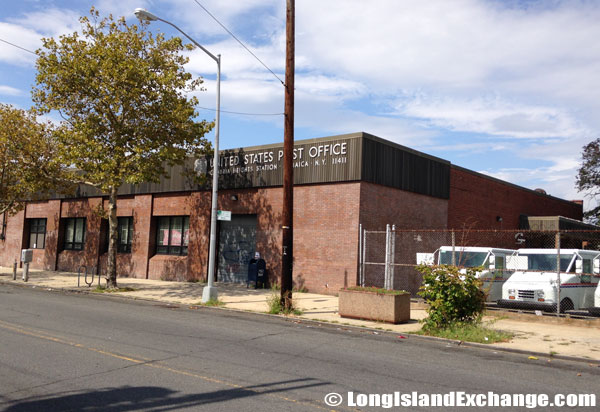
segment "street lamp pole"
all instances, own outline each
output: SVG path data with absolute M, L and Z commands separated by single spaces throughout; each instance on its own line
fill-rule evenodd
M 174 24 L 166 20 L 162 19 L 142 8 L 136 8 L 134 13 L 138 19 L 142 20 L 153 21 L 157 20 L 172 26 L 213 59 L 217 64 L 216 101 L 216 119 L 214 148 L 212 194 L 210 235 L 208 277 L 208 285 L 203 289 L 202 302 L 205 303 L 211 300 L 216 300 L 218 296 L 217 288 L 214 285 L 215 262 L 216 256 L 216 235 L 217 213 L 218 180 L 219 158 L 219 143 L 220 121 L 220 91 L 221 69 L 221 55 L 214 55 Z

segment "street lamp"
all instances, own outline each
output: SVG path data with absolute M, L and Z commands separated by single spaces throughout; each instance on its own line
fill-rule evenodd
M 136 8 L 134 13 L 138 19 L 149 21 L 160 21 L 170 25 L 181 33 L 213 59 L 217 64 L 216 114 L 216 124 L 214 150 L 213 171 L 212 197 L 209 253 L 208 284 L 203 290 L 202 301 L 204 304 L 210 300 L 216 300 L 218 296 L 217 288 L 214 285 L 215 257 L 216 257 L 216 234 L 217 212 L 218 179 L 219 157 L 219 141 L 220 119 L 220 89 L 221 55 L 214 55 L 174 24 L 158 17 L 144 9 L 140 8 Z

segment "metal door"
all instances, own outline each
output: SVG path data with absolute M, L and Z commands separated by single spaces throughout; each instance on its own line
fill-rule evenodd
M 256 232 L 257 220 L 256 215 L 232 215 L 232 221 L 219 221 L 219 234 L 217 278 L 219 282 L 228 282 L 245 283 L 247 278 L 248 263 L 254 254 L 256 246 Z

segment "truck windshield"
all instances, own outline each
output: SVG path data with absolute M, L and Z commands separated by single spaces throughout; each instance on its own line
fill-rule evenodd
M 459 251 L 458 250 L 454 252 L 455 258 L 455 265 L 462 267 L 474 267 L 483 266 L 485 259 L 489 253 L 485 252 L 481 252 Z M 440 251 L 440 264 L 451 265 L 452 263 L 452 251 Z
M 556 271 L 557 255 L 555 254 L 522 254 L 518 257 L 527 257 L 527 267 L 529 270 L 546 271 Z M 573 255 L 566 255 L 560 254 L 560 271 L 566 272 L 572 259 Z

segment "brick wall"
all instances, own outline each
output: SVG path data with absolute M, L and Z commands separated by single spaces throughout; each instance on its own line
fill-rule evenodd
M 45 249 L 33 249 L 33 260 L 31 266 L 32 268 L 48 270 L 56 270 L 59 233 L 59 228 L 61 204 L 61 200 L 52 200 L 44 202 L 36 202 L 27 204 L 25 214 L 26 219 L 39 218 L 46 218 L 46 226 Z M 23 233 L 24 243 L 24 247 L 28 247 L 27 240 L 29 235 L 26 227 Z
M 132 242 L 132 253 L 117 253 L 117 276 L 124 277 L 147 278 L 149 234 L 152 206 L 152 195 L 138 195 L 119 198 L 117 201 L 117 217 L 133 217 L 134 232 Z M 107 267 L 108 252 L 101 254 L 99 260 L 102 274 L 104 274 Z M 103 204 L 103 208 L 108 211 L 108 199 L 104 199 Z M 100 238 L 103 242 L 105 234 L 100 232 Z M 108 223 L 104 229 L 108 231 Z
M 195 192 L 190 195 L 190 227 L 188 253 L 186 272 L 189 280 L 201 280 L 206 281 L 207 277 L 210 224 L 211 195 L 205 192 Z
M 361 186 L 360 199 L 360 222 L 365 230 L 385 230 L 386 224 L 395 225 L 400 229 L 445 229 L 448 215 L 448 200 L 395 189 L 375 184 L 362 182 Z
M 8 214 L 4 215 L 1 219 L 6 218 L 5 239 L 0 240 L 0 262 L 3 266 L 12 267 L 15 259 L 20 263 L 20 255 L 24 240 L 23 235 L 25 219 L 25 211 L 21 211 L 16 214 L 9 217 Z
M 155 218 L 150 220 L 150 224 L 148 248 L 148 254 L 150 257 L 148 265 L 148 278 L 153 279 L 174 280 L 183 281 L 194 277 L 188 273 L 189 264 L 187 259 L 193 259 L 186 256 L 154 255 L 156 243 L 156 217 L 161 216 L 190 216 L 190 217 L 201 211 L 193 209 L 193 202 L 194 198 L 188 193 L 181 193 L 177 194 L 157 194 L 153 196 L 151 216 Z
M 360 183 L 295 186 L 294 194 L 294 285 L 316 291 L 334 293 L 348 281 L 353 282 L 356 276 L 356 268 L 358 232 L 358 204 L 360 197 Z M 219 209 L 230 211 L 234 214 L 255 214 L 257 218 L 256 247 L 261 253 L 266 262 L 270 280 L 279 282 L 281 274 L 281 217 L 283 202 L 283 193 L 281 188 L 261 188 L 223 191 L 219 193 Z M 192 241 L 190 237 L 190 278 L 205 279 L 209 231 L 210 193 L 193 193 L 195 205 L 190 225 L 196 229 L 191 236 L 197 237 L 196 247 L 192 248 Z M 238 200 L 232 200 L 232 195 L 236 195 Z
M 464 222 L 474 222 L 478 228 L 500 228 L 495 216 L 502 216 L 504 229 L 518 227 L 519 215 L 558 215 L 581 219 L 582 205 L 546 196 L 452 167 L 450 200 L 436 198 L 365 182 L 358 182 L 296 186 L 294 190 L 294 280 L 296 286 L 318 292 L 335 293 L 342 287 L 356 285 L 358 270 L 359 222 L 368 230 L 384 230 L 387 223 L 400 229 L 432 229 L 461 228 Z M 207 272 L 210 220 L 210 191 L 198 192 L 127 196 L 118 199 L 117 216 L 134 216 L 134 235 L 131 254 L 118 254 L 118 275 L 145 278 L 191 280 L 205 280 Z M 26 210 L 8 219 L 6 240 L 0 241 L 0 264 L 9 267 L 29 238 L 25 229 L 26 218 L 47 217 L 46 250 L 35 250 L 33 268 L 76 271 L 80 265 L 106 267 L 106 255 L 100 255 L 102 241 L 101 218 L 94 212 L 101 204 L 101 198 L 54 200 L 29 204 Z M 271 280 L 279 280 L 281 272 L 281 233 L 282 189 L 277 187 L 220 191 L 219 196 L 219 209 L 228 210 L 234 214 L 252 214 L 257 216 L 256 244 L 267 263 Z M 156 216 L 190 215 L 190 237 L 187 257 L 155 255 L 156 231 Z M 59 225 L 61 217 L 86 217 L 86 243 L 84 251 L 61 251 Z M 415 246 L 410 239 L 405 239 L 395 249 L 401 248 L 410 262 L 414 261 Z
M 451 176 L 450 197 L 448 215 L 448 228 L 493 229 L 519 229 L 519 218 L 521 214 L 533 216 L 561 216 L 582 220 L 583 210 L 582 204 L 563 200 L 522 188 L 460 168 L 451 167 Z M 502 217 L 502 223 L 497 220 L 498 216 Z
M 70 199 L 62 201 L 60 215 L 61 219 L 79 217 L 86 218 L 85 239 L 84 247 L 82 251 L 70 250 L 61 250 L 63 239 L 59 234 L 58 249 L 57 270 L 63 271 L 76 272 L 82 266 L 86 266 L 88 270 L 98 266 L 101 243 L 100 228 L 101 222 L 101 218 L 96 212 L 101 206 L 102 198 L 87 198 L 85 199 Z
M 448 216 L 448 200 L 395 189 L 379 185 L 361 182 L 360 205 L 360 221 L 364 230 L 385 232 L 387 224 L 396 226 L 396 230 L 409 229 L 445 229 Z M 397 263 L 416 263 L 416 252 L 432 251 L 439 247 L 431 237 L 397 236 L 395 258 Z M 421 283 L 421 276 L 411 267 L 396 267 L 394 277 L 394 288 L 415 292 Z M 385 263 L 385 234 L 371 234 L 367 239 L 367 262 Z M 366 265 L 365 270 L 365 286 L 384 287 L 384 265 Z
M 283 204 L 283 192 L 281 188 L 260 188 L 258 189 L 248 189 L 224 191 L 219 197 L 219 209 L 230 211 L 234 214 L 252 214 L 257 216 L 256 241 L 256 248 L 261 254 L 267 265 L 268 275 L 271 282 L 279 282 L 281 274 L 281 216 Z M 208 213 L 205 218 L 207 234 L 210 226 Z M 237 196 L 237 200 L 232 199 L 233 194 Z M 299 205 L 295 199 L 294 206 Z
M 294 194 L 294 282 L 296 286 L 305 287 L 311 291 L 329 293 L 335 293 L 342 287 L 355 284 L 356 279 L 358 244 L 359 206 L 361 191 L 361 183 L 347 183 L 304 186 L 295 187 Z
M 134 232 L 132 242 L 132 252 L 130 256 L 130 261 L 131 267 L 130 276 L 141 278 L 148 278 L 148 262 L 151 252 L 150 248 L 152 244 L 150 236 L 152 213 L 152 195 L 137 195 L 134 199 L 129 216 L 133 216 Z M 123 212 L 118 201 L 117 214 Z
M 355 282 L 358 239 L 358 204 L 360 197 L 360 183 L 355 183 L 339 184 L 295 186 L 294 194 L 294 285 L 316 291 L 333 293 L 346 284 Z M 220 191 L 218 209 L 231 211 L 233 215 L 253 214 L 257 216 L 256 246 L 267 263 L 270 280 L 279 282 L 281 271 L 281 218 L 283 193 L 281 188 L 262 188 Z M 189 252 L 187 264 L 187 279 L 196 279 L 205 280 L 207 268 L 210 224 L 210 192 L 198 192 L 190 195 L 191 214 L 190 223 L 191 230 Z M 151 267 L 149 277 L 159 276 L 160 268 L 167 268 L 169 259 L 153 256 L 151 260 Z M 237 200 L 232 200 L 232 195 L 237 196 Z

